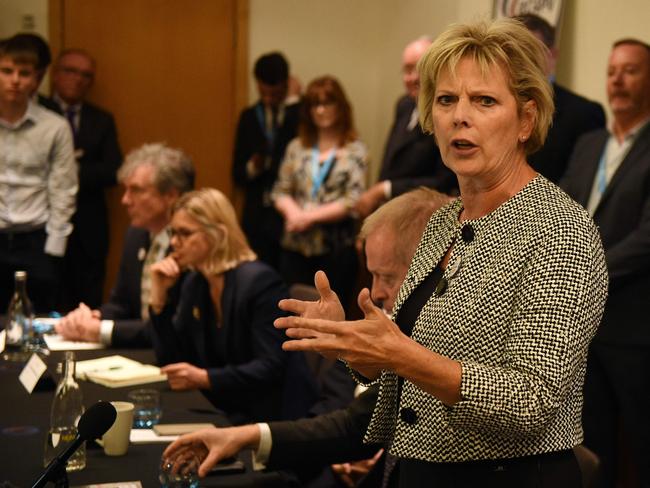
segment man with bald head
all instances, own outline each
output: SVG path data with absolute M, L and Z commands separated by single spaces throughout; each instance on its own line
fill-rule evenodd
M 419 76 L 416 68 L 419 60 L 429 47 L 432 41 L 427 37 L 421 37 L 407 44 L 402 55 L 402 78 L 406 92 L 398 101 L 393 125 L 386 144 L 384 156 L 378 182 L 363 193 L 355 208 L 360 218 L 364 218 L 388 200 L 420 186 L 430 187 L 445 193 L 454 193 L 457 186 L 455 175 L 443 165 L 434 137 L 423 132 L 419 122 L 417 107 L 417 99 L 419 91 Z
M 44 106 L 65 116 L 71 128 L 74 138 L 75 157 L 79 165 L 79 191 L 77 197 L 77 209 L 72 219 L 73 229 L 66 252 L 63 293 L 60 306 L 64 312 L 74 308 L 81 302 L 95 309 L 102 303 L 106 256 L 108 251 L 109 236 L 105 189 L 116 184 L 116 173 L 123 157 L 118 144 L 116 127 L 112 115 L 85 100 L 95 80 L 96 64 L 91 55 L 81 49 L 66 49 L 59 54 L 53 66 L 52 75 L 53 94 L 51 99 L 42 102 Z

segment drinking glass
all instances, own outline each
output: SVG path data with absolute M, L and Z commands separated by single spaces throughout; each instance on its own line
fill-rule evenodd
M 150 428 L 154 425 L 158 424 L 161 418 L 162 414 L 159 391 L 154 389 L 137 389 L 129 392 L 127 396 L 129 401 L 134 404 L 133 423 L 133 428 Z
M 190 449 L 179 452 L 173 458 L 162 458 L 159 476 L 159 480 L 162 488 L 199 488 L 200 485 L 198 475 L 198 471 L 200 464 L 199 458 L 193 450 Z

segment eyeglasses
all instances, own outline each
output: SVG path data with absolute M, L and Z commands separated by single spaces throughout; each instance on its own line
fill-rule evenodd
M 202 231 L 199 229 L 195 229 L 193 230 L 185 228 L 170 228 L 169 231 L 170 239 L 175 237 L 178 241 L 183 242 L 194 234 Z
M 81 77 L 86 80 L 92 80 L 94 77 L 94 73 L 90 71 L 80 70 L 76 68 L 67 66 L 61 66 L 60 69 L 62 72 L 68 75 L 76 75 Z

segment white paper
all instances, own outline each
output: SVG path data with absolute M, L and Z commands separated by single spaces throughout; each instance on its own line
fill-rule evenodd
M 32 393 L 38 381 L 47 368 L 46 364 L 43 361 L 37 354 L 33 354 L 19 375 L 19 380 L 28 392 L 30 394 Z
M 85 350 L 92 350 L 103 349 L 107 346 L 101 343 L 92 342 L 70 341 L 66 340 L 61 336 L 57 334 L 47 334 L 43 336 L 48 349 L 51 351 L 62 351 Z
M 152 443 L 169 443 L 173 441 L 179 437 L 178 435 L 172 435 L 160 436 L 155 433 L 152 429 L 132 429 L 130 435 L 130 442 L 135 444 Z
M 4 330 L 0 331 L 0 353 L 2 353 L 4 351 L 6 342 L 6 332 L 7 331 Z

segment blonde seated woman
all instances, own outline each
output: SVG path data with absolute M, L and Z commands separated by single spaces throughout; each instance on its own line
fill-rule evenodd
M 281 278 L 272 268 L 257 260 L 238 224 L 232 205 L 222 193 L 214 189 L 204 189 L 185 194 L 175 203 L 170 226 L 172 253 L 151 267 L 151 303 L 152 339 L 157 358 L 168 378 L 171 387 L 176 390 L 201 389 L 215 406 L 225 411 L 234 423 L 295 416 L 301 413 L 301 401 L 305 401 L 305 410 L 311 399 L 309 372 L 301 356 L 291 356 L 282 350 L 283 334 L 273 327 L 273 320 L 283 314 L 277 307 L 278 301 L 287 297 L 287 289 Z M 285 392 L 288 360 L 292 360 L 290 387 L 297 391 L 291 393 Z M 284 398 L 291 397 L 293 411 L 285 405 Z

